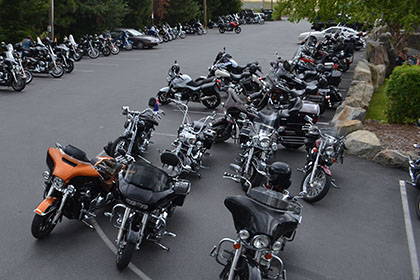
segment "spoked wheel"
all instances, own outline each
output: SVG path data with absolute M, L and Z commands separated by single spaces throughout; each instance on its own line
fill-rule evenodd
M 125 240 L 120 243 L 120 244 L 117 251 L 116 264 L 118 270 L 122 270 L 128 266 L 135 250 L 136 244 Z M 126 238 L 125 236 L 124 239 Z
M 131 43 L 127 43 L 129 44 L 126 44 L 124 48 L 126 49 L 124 50 L 131 51 L 133 49 L 133 45 Z
M 68 64 L 64 66 L 64 69 L 66 73 L 71 73 L 74 69 L 74 62 L 72 60 L 68 60 L 67 63 Z
M 54 67 L 50 74 L 55 78 L 59 78 L 63 76 L 65 72 L 65 71 L 62 65 L 56 65 L 56 67 Z
M 331 180 L 330 176 L 328 176 L 322 168 L 318 168 L 315 173 L 314 179 L 313 180 L 312 185 L 311 187 L 309 183 L 311 175 L 311 172 L 308 172 L 304 178 L 302 183 L 301 190 L 303 190 L 305 185 L 307 190 L 307 194 L 305 198 L 302 198 L 306 201 L 311 203 L 316 202 L 322 199 L 327 193 L 329 189 L 331 184 Z
M 416 212 L 418 216 L 419 219 L 420 217 L 420 194 L 419 194 L 417 199 L 416 208 Z
M 28 71 L 29 70 L 24 70 L 25 78 L 26 85 L 27 84 L 31 83 L 32 79 L 33 81 L 33 76 L 32 72 Z
M 221 102 L 221 98 L 219 94 L 217 93 L 207 98 L 209 99 L 202 100 L 203 105 L 206 107 L 210 109 L 213 109 L 217 107 Z
M 234 30 L 235 33 L 237 34 L 241 33 L 241 28 L 240 27 L 236 27 Z
M 125 156 L 128 150 L 129 146 L 129 142 L 127 138 L 123 137 L 118 137 L 113 143 L 110 150 L 111 154 L 110 156 L 115 157 L 113 158 L 120 156 Z
M 34 237 L 38 239 L 42 239 L 49 235 L 56 225 L 52 223 L 53 220 L 56 213 L 57 209 L 51 210 L 52 211 L 48 213 L 48 208 L 47 210 L 47 214 L 45 216 L 41 216 L 37 214 L 34 216 L 31 227 L 31 232 Z M 54 204 L 49 207 L 51 209 L 56 206 Z
M 166 105 L 170 103 L 170 99 L 169 101 L 170 96 L 168 92 L 166 92 L 160 91 L 159 93 L 158 91 L 157 97 L 159 101 L 159 104 L 164 105 Z
M 179 36 L 181 39 L 185 39 L 186 37 L 186 33 L 183 31 L 181 31 L 179 35 Z
M 224 33 L 225 31 L 225 29 L 221 27 L 220 26 L 219 31 L 220 33 Z
M 109 56 L 111 54 L 111 50 L 110 47 L 106 46 L 102 49 L 102 54 L 105 56 Z
M 111 48 L 111 52 L 114 56 L 115 55 L 119 54 L 120 50 L 119 47 L 115 45 L 115 46 Z
M 72 58 L 76 61 L 80 61 L 82 59 L 83 55 L 82 53 L 76 52 L 72 54 Z
M 25 80 L 20 76 L 16 76 L 16 80 L 13 80 L 11 85 L 14 90 L 17 91 L 21 91 L 25 88 L 26 84 Z
M 89 48 L 88 51 L 88 55 L 91 59 L 95 59 L 99 57 L 100 54 L 99 50 L 98 50 L 95 48 Z

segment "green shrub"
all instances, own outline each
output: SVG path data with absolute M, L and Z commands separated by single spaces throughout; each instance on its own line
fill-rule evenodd
M 286 5 L 282 0 L 278 0 L 275 4 L 273 8 L 274 8 L 273 15 L 272 13 L 272 18 L 275 20 L 281 20 L 282 15 Z
M 412 66 L 404 65 L 395 68 L 388 81 L 385 91 L 388 98 L 388 104 L 387 109 L 388 121 L 391 123 L 409 123 L 417 120 L 420 116 L 420 66 Z

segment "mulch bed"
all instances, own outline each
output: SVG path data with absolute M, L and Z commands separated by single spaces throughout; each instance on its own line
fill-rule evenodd
M 378 138 L 379 138 L 384 149 L 388 149 L 397 150 L 406 154 L 415 150 L 412 145 L 416 143 L 420 144 L 420 134 L 419 136 L 420 129 L 415 125 L 411 124 L 407 125 L 391 124 L 383 124 L 377 121 L 368 120 L 364 122 L 364 128 L 376 134 Z

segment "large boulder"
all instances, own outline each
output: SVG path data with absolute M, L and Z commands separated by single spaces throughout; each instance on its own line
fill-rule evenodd
M 376 154 L 376 156 L 372 159 L 375 161 L 383 165 L 396 167 L 403 168 L 408 168 L 408 156 L 407 156 L 396 150 L 383 150 Z
M 382 64 L 376 65 L 369 63 L 370 71 L 371 69 L 372 83 L 375 91 L 378 87 L 379 87 L 384 84 L 386 70 L 386 66 Z
M 338 135 L 342 136 L 346 136 L 351 133 L 355 131 L 363 129 L 363 126 L 361 121 L 359 120 L 347 120 L 337 124 L 336 128 L 337 132 Z
M 353 132 L 346 137 L 345 144 L 348 153 L 355 155 L 359 157 L 370 159 L 374 158 L 377 153 L 381 150 L 381 146 L 380 141 L 375 134 L 369 131 L 365 130 L 358 130 Z
M 366 110 L 369 106 L 370 101 L 374 92 L 374 89 L 373 85 L 367 82 L 363 81 L 358 81 L 354 80 L 349 88 L 346 99 L 345 98 L 344 104 L 353 107 L 358 107 L 362 108 Z
M 389 76 L 392 72 L 393 70 L 396 66 L 396 61 L 397 57 L 392 42 L 392 38 L 390 33 L 385 33 L 379 36 L 379 41 L 385 48 L 387 52 L 389 63 L 384 63 L 386 66 L 386 76 Z
M 343 104 L 338 107 L 334 116 L 331 122 L 334 125 L 336 125 L 347 120 L 358 120 L 362 121 L 365 119 L 366 115 L 366 110 L 359 108 L 351 107 L 343 103 Z
M 371 71 L 369 65 L 369 64 L 365 59 L 358 61 L 357 65 L 354 70 L 353 80 L 363 81 L 368 83 L 372 83 Z
M 388 53 L 385 47 L 382 43 L 375 41 L 369 41 L 367 42 L 366 51 L 366 57 L 369 62 L 376 65 L 380 64 L 389 65 L 389 60 Z

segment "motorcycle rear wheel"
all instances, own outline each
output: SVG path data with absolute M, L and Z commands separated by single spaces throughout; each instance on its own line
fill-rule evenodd
M 41 216 L 37 214 L 34 216 L 31 227 L 31 232 L 34 237 L 38 239 L 42 239 L 49 235 L 56 225 L 52 223 L 52 219 L 53 220 L 57 210 L 54 210 L 44 216 Z
M 221 98 L 219 94 L 217 93 L 211 96 L 213 97 L 212 100 L 203 100 L 202 102 L 204 106 L 210 109 L 213 109 L 217 107 L 221 102 Z
M 126 240 L 125 244 L 120 244 L 118 250 L 117 249 L 116 265 L 118 270 L 122 270 L 128 266 L 135 250 L 137 244 L 127 241 Z
M 307 202 L 311 203 L 316 202 L 322 199 L 328 192 L 331 185 L 331 180 L 330 176 L 326 174 L 324 170 L 322 168 L 318 168 L 315 174 L 313 183 L 316 187 L 310 187 L 309 185 L 309 181 L 311 176 L 311 172 L 308 172 L 304 178 L 301 185 L 301 189 L 303 192 L 303 188 L 305 184 L 307 188 L 307 196 L 303 199 Z
M 19 92 L 23 90 L 24 89 L 26 85 L 26 81 L 20 76 L 16 76 L 16 82 L 14 79 L 11 84 L 11 85 L 14 90 Z
M 179 35 L 179 38 L 184 39 L 186 38 L 186 33 L 183 31 L 181 31 Z
M 115 158 L 116 157 L 121 156 L 125 156 L 128 150 L 130 142 L 129 141 L 126 137 L 121 136 L 116 139 L 111 146 L 110 152 L 111 154 L 110 156 Z M 122 154 L 118 151 L 121 149 L 125 151 L 126 152 Z

